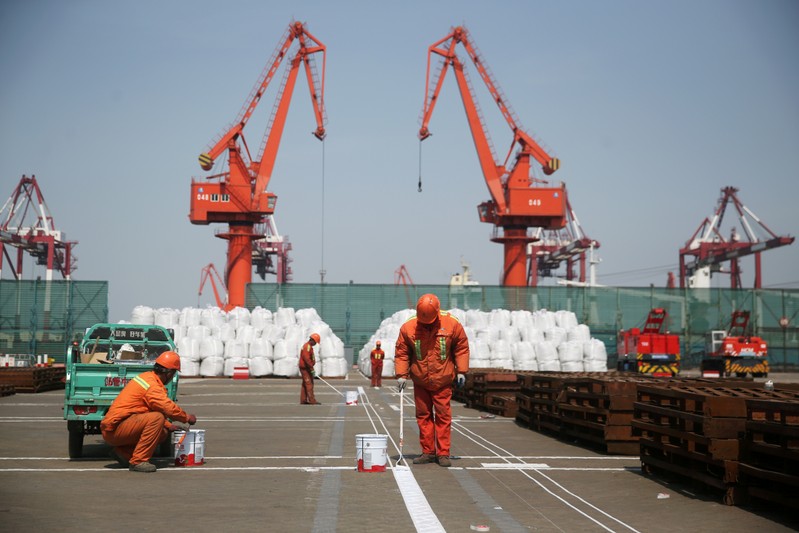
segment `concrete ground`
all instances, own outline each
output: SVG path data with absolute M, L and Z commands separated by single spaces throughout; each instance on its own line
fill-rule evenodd
M 86 437 L 84 459 L 68 460 L 66 423 L 62 416 L 63 390 L 0 397 L 0 531 L 134 531 L 208 532 L 253 530 L 291 532 L 527 531 L 556 532 L 791 531 L 799 527 L 799 519 L 787 511 L 754 507 L 732 507 L 722 504 L 720 496 L 643 475 L 638 457 L 610 456 L 519 427 L 512 419 L 492 418 L 454 402 L 453 468 L 409 463 L 420 452 L 411 396 L 405 391 L 403 460 L 397 468 L 400 407 L 393 380 L 384 380 L 384 387 L 375 391 L 364 377 L 353 371 L 348 378 L 314 382 L 319 406 L 299 405 L 299 379 L 183 379 L 179 389 L 179 404 L 198 417 L 197 428 L 206 430 L 205 465 L 177 468 L 169 458 L 155 459 L 160 471 L 150 474 L 131 473 L 108 458 L 108 449 L 99 437 Z M 385 472 L 359 472 L 356 468 L 356 438 L 360 434 L 386 434 L 390 466 Z M 345 391 L 364 388 L 358 405 L 345 405 Z M 770 377 L 778 384 L 782 378 L 775 373 Z

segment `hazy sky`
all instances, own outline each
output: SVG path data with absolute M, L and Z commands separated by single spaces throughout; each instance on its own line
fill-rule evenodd
M 404 263 L 416 283 L 447 283 L 464 258 L 481 284 L 498 284 L 502 263 L 502 245 L 490 242 L 492 226 L 479 222 L 476 206 L 489 198 L 455 82 L 450 72 L 422 148 L 423 193 L 417 192 L 420 164 L 418 129 L 423 101 L 427 48 L 457 25 L 465 25 L 526 130 L 563 161 L 554 179 L 564 181 L 586 235 L 600 242 L 598 282 L 606 285 L 665 286 L 668 271 L 677 271 L 680 250 L 705 217 L 711 217 L 724 186 L 739 187 L 739 198 L 778 235 L 797 235 L 799 223 L 799 3 L 792 0 L 681 0 L 392 2 L 141 0 L 136 2 L 4 0 L 0 12 L 0 201 L 8 197 L 23 174 L 37 176 L 57 228 L 78 242 L 76 280 L 109 280 L 110 320 L 128 319 L 134 305 L 180 308 L 197 304 L 201 267 L 211 262 L 223 271 L 227 243 L 213 236 L 222 226 L 194 226 L 188 221 L 190 179 L 203 176 L 196 157 L 235 117 L 290 21 L 301 20 L 328 49 L 325 99 L 328 119 L 325 147 L 309 133 L 316 128 L 304 75 L 300 74 L 269 189 L 277 195 L 276 225 L 292 244 L 294 282 L 318 283 L 322 267 L 329 283 L 392 283 L 395 269 Z M 799 243 L 763 254 L 764 287 L 799 288 Z M 503 158 L 511 142 L 510 132 L 471 67 L 470 73 L 494 143 Z M 270 86 L 244 133 L 254 150 L 261 142 L 279 79 Z M 744 286 L 753 286 L 754 266 L 750 257 L 742 263 Z M 24 278 L 42 274 L 26 255 Z M 735 212 L 728 209 L 725 226 L 738 225 Z M 714 285 L 729 286 L 729 276 L 715 276 Z M 200 305 L 213 299 L 207 287 Z

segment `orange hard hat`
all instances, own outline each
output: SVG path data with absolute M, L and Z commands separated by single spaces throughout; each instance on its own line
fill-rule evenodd
M 310 334 L 310 338 L 314 340 L 316 344 L 319 344 L 320 342 L 320 338 L 319 334 L 315 333 Z
M 417 320 L 424 324 L 430 324 L 434 322 L 438 316 L 440 309 L 440 302 L 437 296 L 433 294 L 424 294 L 419 299 L 417 303 Z
M 172 370 L 180 370 L 181 366 L 180 359 L 179 355 L 173 351 L 166 351 L 161 354 L 156 358 L 155 363 L 167 369 Z

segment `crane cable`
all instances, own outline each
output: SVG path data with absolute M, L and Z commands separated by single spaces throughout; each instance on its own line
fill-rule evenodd
M 419 143 L 419 175 L 418 188 L 418 192 L 422 193 L 422 141 L 420 138 Z
M 322 184 L 321 188 L 322 192 L 321 204 L 321 255 L 320 278 L 321 284 L 324 284 L 325 271 L 324 268 L 324 242 L 325 234 L 324 236 L 325 222 L 324 217 L 325 195 L 325 142 L 322 138 L 322 163 L 321 176 Z

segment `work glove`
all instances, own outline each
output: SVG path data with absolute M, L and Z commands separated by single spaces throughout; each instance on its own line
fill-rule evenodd
M 189 425 L 185 423 L 177 422 L 169 422 L 171 423 L 167 423 L 167 427 L 168 431 L 173 431 L 171 432 L 180 431 L 188 431 L 189 429 Z
M 456 379 L 456 384 L 457 388 L 462 388 L 465 384 L 466 378 L 464 374 L 458 373 Z
M 197 419 L 195 415 L 193 414 L 189 414 L 188 417 L 188 424 L 191 425 L 195 425 L 197 421 Z
M 398 392 L 402 392 L 404 389 L 406 385 L 406 379 L 404 378 L 398 378 L 397 380 Z
M 311 374 L 312 378 L 316 378 L 318 377 L 315 370 L 311 370 Z

